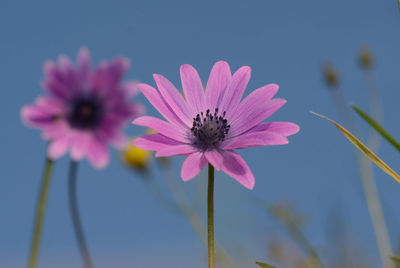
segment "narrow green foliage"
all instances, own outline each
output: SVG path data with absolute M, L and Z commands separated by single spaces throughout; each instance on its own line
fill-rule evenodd
M 36 207 L 36 214 L 35 218 L 33 235 L 31 245 L 28 268 L 33 268 L 37 267 L 37 265 L 39 254 L 39 249 L 42 235 L 47 199 L 51 180 L 51 176 L 54 164 L 54 160 L 47 159 L 46 161 L 45 170 L 43 175 L 39 197 Z
M 383 161 L 375 154 L 365 145 L 362 142 L 346 129 L 342 126 L 331 119 L 322 115 L 316 113 L 311 111 L 311 113 L 312 113 L 333 123 L 346 138 L 367 157 L 379 167 L 386 173 L 396 180 L 396 181 L 400 183 L 400 176 L 394 171 Z
M 263 268 L 276 268 L 276 267 L 271 265 L 260 262 L 256 262 L 256 264 Z
M 390 258 L 397 264 L 400 265 L 400 257 L 399 256 L 391 255 L 390 254 Z
M 367 114 L 362 110 L 355 105 L 356 104 L 351 104 L 351 107 L 373 128 L 384 138 L 394 147 L 400 152 L 400 143 L 395 140 L 378 122 L 373 119 Z

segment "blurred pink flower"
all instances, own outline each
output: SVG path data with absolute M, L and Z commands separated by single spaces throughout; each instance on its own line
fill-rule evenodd
M 192 179 L 209 163 L 217 170 L 221 170 L 249 189 L 253 189 L 255 182 L 254 176 L 244 160 L 233 150 L 242 148 L 258 146 L 288 144 L 287 137 L 298 132 L 299 128 L 296 124 L 288 122 L 261 122 L 287 103 L 284 99 L 272 98 L 277 92 L 279 87 L 275 84 L 266 85 L 254 91 L 241 102 L 242 97 L 251 75 L 251 69 L 247 66 L 243 66 L 232 75 L 228 63 L 221 61 L 215 64 L 211 72 L 205 91 L 197 71 L 190 65 L 181 65 L 180 72 L 185 100 L 171 82 L 161 75 L 153 74 L 158 90 L 146 84 L 139 84 L 138 88 L 150 102 L 168 121 L 164 121 L 154 117 L 146 116 L 140 117 L 134 120 L 134 124 L 151 128 L 158 132 L 138 138 L 133 142 L 136 146 L 144 149 L 157 151 L 156 156 L 188 155 L 182 166 L 181 175 L 184 181 Z
M 57 63 L 49 61 L 44 64 L 44 71 L 45 77 L 42 83 L 43 87 L 48 94 L 37 98 L 35 103 L 22 108 L 21 113 L 24 123 L 29 126 L 42 129 L 43 138 L 50 141 L 47 154 L 49 158 L 55 160 L 69 151 L 72 159 L 78 161 L 86 156 L 91 164 L 97 168 L 104 168 L 109 161 L 108 143 L 119 148 L 124 148 L 130 140 L 121 132 L 122 128 L 126 123 L 142 113 L 143 109 L 141 105 L 129 102 L 129 99 L 139 92 L 135 81 L 123 83 L 121 81 L 130 64 L 126 58 L 117 58 L 109 62 L 102 62 L 93 71 L 91 67 L 90 52 L 85 48 L 81 48 L 78 54 L 76 66 L 72 64 L 71 60 L 63 55 L 59 56 Z

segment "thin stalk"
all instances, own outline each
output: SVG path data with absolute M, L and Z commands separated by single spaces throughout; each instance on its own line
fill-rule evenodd
M 367 204 L 371 217 L 374 228 L 375 234 L 382 263 L 384 268 L 393 268 L 395 267 L 393 263 L 387 256 L 392 254 L 392 250 L 383 212 L 373 172 L 373 168 L 372 163 L 364 156 L 360 156 L 360 167 L 362 175 L 365 195 L 366 196 Z M 384 116 L 382 100 L 379 93 L 376 76 L 374 69 L 363 70 L 367 84 L 367 91 L 368 95 L 370 112 L 372 117 L 379 123 L 383 124 Z M 378 132 L 371 128 L 367 140 L 367 146 L 371 148 L 373 151 L 377 152 L 381 142 L 381 138 Z
M 152 195 L 155 201 L 157 202 L 168 211 L 175 214 L 176 213 L 180 213 L 180 210 L 178 204 L 169 198 L 163 191 L 160 186 L 154 179 L 150 171 L 147 172 L 143 174 L 142 173 L 143 178 L 143 182 L 151 195 Z
M 387 256 L 392 253 L 390 242 L 378 193 L 376 185 L 371 162 L 356 149 L 355 149 L 359 164 L 362 185 L 369 213 L 373 227 L 381 259 L 382 265 L 385 268 L 392 268 L 394 267 Z M 347 102 L 339 86 L 335 91 L 340 95 L 339 99 L 334 97 L 338 109 L 346 128 L 358 137 L 360 137 L 360 133 L 353 114 L 347 105 Z M 368 94 L 370 102 L 370 109 L 373 117 L 376 117 L 383 121 L 382 105 L 376 96 L 379 96 L 378 88 L 376 87 L 376 83 L 371 83 L 371 76 L 367 77 L 368 90 Z M 380 143 L 380 138 L 374 130 L 371 130 L 368 139 L 367 144 L 374 152 L 378 151 Z M 377 99 L 378 103 L 374 103 L 373 99 Z
M 78 206 L 77 200 L 76 187 L 76 183 L 78 162 L 74 161 L 71 161 L 70 166 L 69 172 L 68 191 L 69 197 L 70 211 L 73 223 L 74 230 L 76 237 L 78 245 L 83 261 L 85 268 L 93 268 L 92 260 L 91 259 L 85 239 L 83 229 L 81 223 Z
M 215 260 L 214 239 L 214 167 L 210 164 L 208 164 L 208 196 L 207 200 L 208 216 L 207 215 L 208 221 L 208 260 L 209 268 L 215 268 Z
M 184 190 L 180 185 L 170 166 L 169 168 L 165 170 L 166 177 L 164 178 L 167 185 L 171 192 L 176 204 L 180 209 L 183 216 L 187 218 L 190 224 L 195 232 L 203 243 L 207 246 L 207 242 L 206 227 L 196 210 L 191 203 L 189 199 Z M 217 264 L 224 268 L 237 268 L 236 264 L 233 262 L 231 258 L 222 246 L 217 240 L 214 240 L 215 248 L 215 260 Z M 164 168 L 162 165 L 160 168 Z
M 29 258 L 29 262 L 28 267 L 31 268 L 35 268 L 37 263 L 42 232 L 42 228 L 44 223 L 44 219 L 48 192 L 50 186 L 51 176 L 54 164 L 54 161 L 47 159 L 46 162 L 42 180 L 40 192 L 36 207 L 36 213 L 30 252 Z

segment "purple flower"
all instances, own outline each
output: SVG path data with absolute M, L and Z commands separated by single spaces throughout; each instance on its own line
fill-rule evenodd
M 156 156 L 188 155 L 182 166 L 181 175 L 184 181 L 192 179 L 209 163 L 217 170 L 221 170 L 249 189 L 253 189 L 255 182 L 254 176 L 244 160 L 233 150 L 249 147 L 288 144 L 287 137 L 298 132 L 299 128 L 296 124 L 288 122 L 262 122 L 285 104 L 286 100 L 278 98 L 271 99 L 277 92 L 279 87 L 275 84 L 266 85 L 254 91 L 242 101 L 240 101 L 250 78 L 251 70 L 249 66 L 243 66 L 232 75 L 228 63 L 222 61 L 215 63 L 204 91 L 198 72 L 191 65 L 182 65 L 180 69 L 184 98 L 169 80 L 159 74 L 153 74 L 158 90 L 146 84 L 139 84 L 138 88 L 155 108 L 165 117 L 167 121 L 148 116 L 139 117 L 133 123 L 137 125 L 145 126 L 153 129 L 159 133 L 144 136 L 136 139 L 134 144 L 143 149 L 157 151 Z
M 109 62 L 102 62 L 92 71 L 89 51 L 83 47 L 79 52 L 77 58 L 77 64 L 73 65 L 70 59 L 64 55 L 59 56 L 57 63 L 49 61 L 44 64 L 44 71 L 45 77 L 42 84 L 48 95 L 39 97 L 34 104 L 23 107 L 21 111 L 23 122 L 29 126 L 42 129 L 43 138 L 50 141 L 47 153 L 49 158 L 55 160 L 69 151 L 72 159 L 78 161 L 86 156 L 92 165 L 97 168 L 104 168 L 109 161 L 108 143 L 119 148 L 124 148 L 129 140 L 121 131 L 122 127 L 130 120 L 142 113 L 143 109 L 141 105 L 129 102 L 129 99 L 138 93 L 136 82 L 121 83 L 124 75 L 129 68 L 129 61 L 124 58 L 117 58 Z

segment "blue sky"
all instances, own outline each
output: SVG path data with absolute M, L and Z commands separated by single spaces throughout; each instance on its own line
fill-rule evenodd
M 256 187 L 250 192 L 222 173 L 216 173 L 216 236 L 231 254 L 246 247 L 247 251 L 241 267 L 252 267 L 254 260 L 268 260 L 265 247 L 268 237 L 285 233 L 274 220 L 262 214 L 249 200 L 258 196 L 270 202 L 288 200 L 310 217 L 306 233 L 315 246 L 324 252 L 329 220 L 334 210 L 340 210 L 353 236 L 377 266 L 379 259 L 372 228 L 363 195 L 352 147 L 330 124 L 311 115 L 308 111 L 313 110 L 339 120 L 333 101 L 321 78 L 320 67 L 325 60 L 331 60 L 340 71 L 344 94 L 347 99 L 367 110 L 365 82 L 356 60 L 357 51 L 361 45 L 367 45 L 376 53 L 378 82 L 384 105 L 386 127 L 395 137 L 399 133 L 398 114 L 400 55 L 399 15 L 396 0 L 342 0 L 274 1 L 270 0 L 192 1 L 175 0 L 165 1 L 18 1 L 2 0 L 0 4 L 0 69 L 3 93 L 0 117 L 2 123 L 0 161 L 2 169 L 0 183 L 0 267 L 20 267 L 24 265 L 28 251 L 35 203 L 44 161 L 46 143 L 41 140 L 39 131 L 28 129 L 20 121 L 20 108 L 41 93 L 42 63 L 63 53 L 74 58 L 79 48 L 84 45 L 90 49 L 95 62 L 121 55 L 130 58 L 132 67 L 126 78 L 153 84 L 152 73 L 161 73 L 179 86 L 179 65 L 186 63 L 194 65 L 205 82 L 212 65 L 219 60 L 228 60 L 233 70 L 247 64 L 252 67 L 252 77 L 246 93 L 265 84 L 274 82 L 281 86 L 278 96 L 289 102 L 270 119 L 297 122 L 303 130 L 289 139 L 291 145 L 249 149 L 241 152 L 256 176 Z M 117 152 L 113 151 L 113 158 L 108 168 L 101 172 L 93 170 L 85 160 L 79 167 L 79 196 L 85 230 L 97 267 L 109 267 L 116 260 L 119 267 L 155 267 L 161 262 L 167 267 L 205 267 L 206 250 L 185 219 L 164 210 L 151 196 L 138 175 L 124 168 L 119 161 Z M 68 211 L 66 189 L 68 157 L 57 161 L 52 183 L 39 267 L 72 267 L 79 267 L 80 263 Z M 375 167 L 375 174 L 394 249 L 399 243 L 398 184 Z M 379 153 L 395 170 L 399 170 L 398 153 L 384 142 Z M 206 179 L 203 173 L 198 179 L 187 183 L 176 180 L 192 197 L 197 184 L 204 184 Z M 132 135 L 142 135 L 143 129 L 129 124 L 126 131 Z M 182 158 L 173 158 L 173 171 L 178 175 Z M 146 103 L 149 114 L 157 114 L 141 95 L 138 100 Z M 160 173 L 156 172 L 162 188 L 168 193 Z M 367 133 L 367 126 L 358 119 L 363 134 Z

